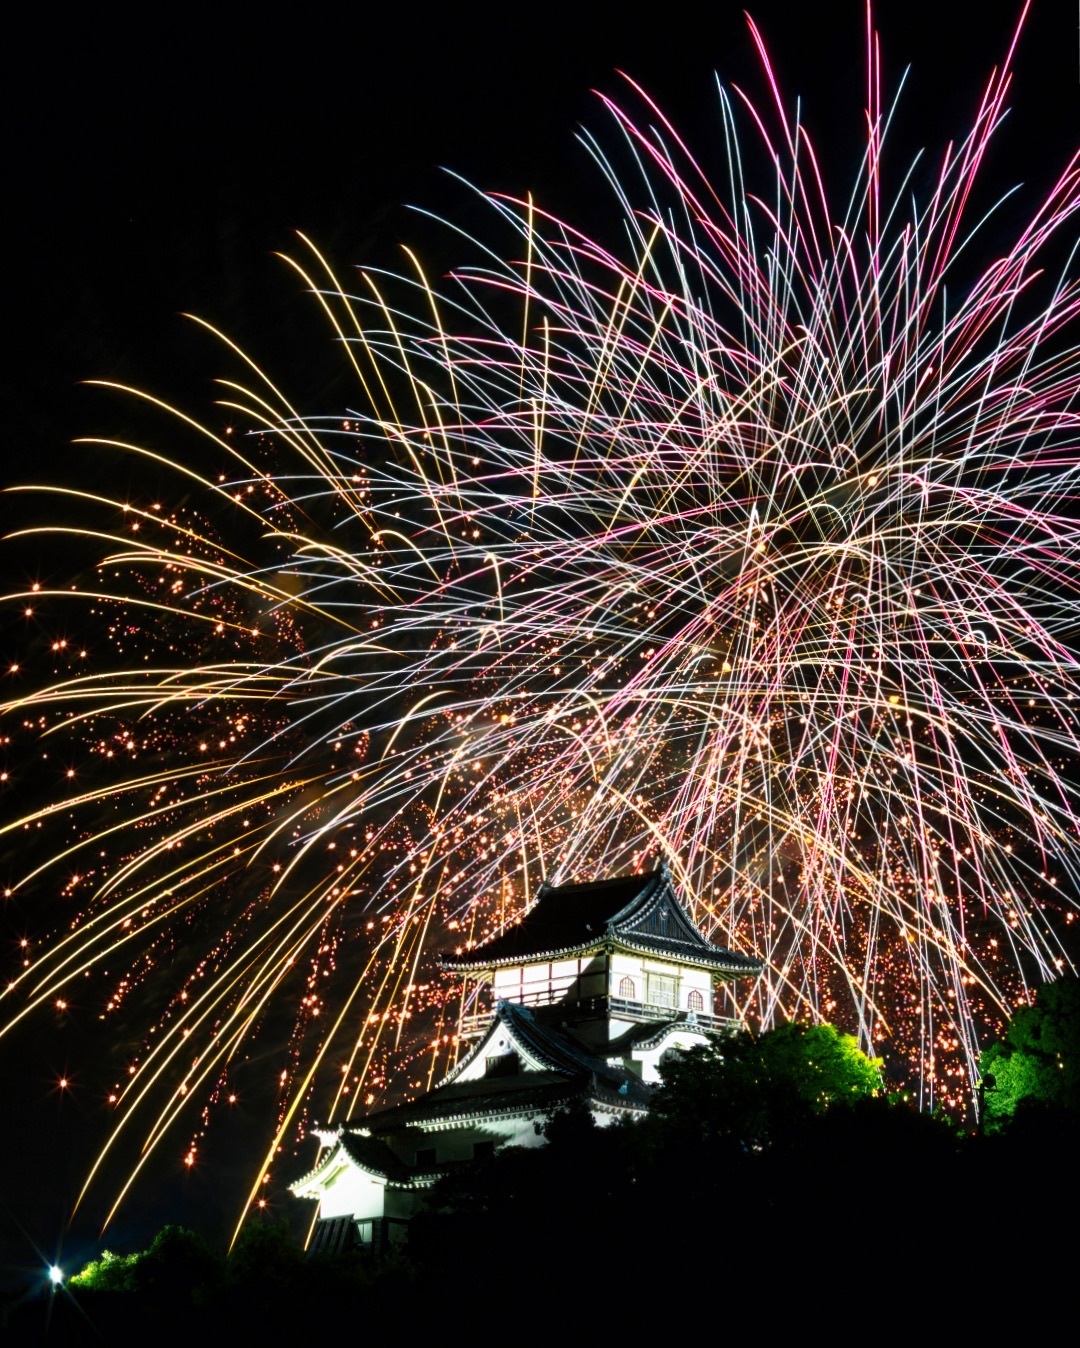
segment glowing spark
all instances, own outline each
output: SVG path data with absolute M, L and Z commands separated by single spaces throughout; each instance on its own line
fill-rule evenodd
M 1076 157 L 985 271 L 975 270 L 979 173 L 1004 110 L 1009 68 L 992 75 L 970 135 L 947 149 L 922 201 L 902 173 L 886 197 L 888 109 L 871 83 L 866 161 L 839 213 L 805 126 L 786 112 L 767 61 L 768 106 L 720 93 L 729 171 L 711 183 L 660 111 L 631 83 L 641 117 L 607 99 L 622 146 L 587 145 L 621 206 L 618 254 L 527 200 L 489 199 L 520 243 L 504 263 L 482 244 L 439 294 L 410 253 L 404 277 L 362 276 L 348 295 L 317 248 L 291 265 L 322 311 L 358 385 L 347 416 L 304 417 L 248 355 L 204 323 L 246 367 L 250 385 L 223 382 L 224 433 L 151 395 L 126 389 L 186 447 L 174 455 L 122 442 L 95 442 L 151 470 L 145 501 L 42 487 L 98 527 L 57 527 L 101 548 L 94 584 L 30 592 L 38 610 L 74 603 L 97 625 L 92 662 L 4 704 L 17 734 L 77 744 L 78 789 L 0 828 L 28 859 L 16 895 L 79 866 L 79 919 L 16 972 L 2 1034 L 94 973 L 110 1014 L 137 988 L 153 988 L 142 1046 L 114 1091 L 115 1121 L 87 1183 L 117 1149 L 134 1158 L 112 1211 L 178 1121 L 237 1096 L 222 1089 L 255 1060 L 274 1113 L 246 1205 L 260 1204 L 265 1170 L 323 1091 L 332 1117 L 381 1100 L 400 1055 L 426 1058 L 420 1081 L 455 1056 L 476 989 L 451 999 L 431 975 L 431 950 L 471 947 L 521 916 L 543 876 L 585 878 L 669 861 L 705 929 L 764 958 L 767 974 L 729 1012 L 763 1025 L 784 1017 L 831 1017 L 906 1068 L 928 1102 L 969 1100 L 981 1032 L 1063 965 L 1080 875 L 1076 474 L 1080 461 L 1080 282 L 1047 270 L 1080 210 L 1080 161 Z M 250 1052 L 273 1007 L 287 1007 L 293 1030 L 278 1054 Z

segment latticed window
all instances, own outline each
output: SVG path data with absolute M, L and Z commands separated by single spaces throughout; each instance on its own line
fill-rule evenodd
M 655 974 L 647 974 L 646 991 L 647 1001 L 654 1005 L 673 1008 L 677 1006 L 678 982 L 677 977 Z
M 636 987 L 633 979 L 624 976 L 619 983 L 618 992 L 620 997 L 627 1000 L 636 1000 Z
M 692 1011 L 703 1011 L 704 1007 L 704 1000 L 701 992 L 697 990 L 692 990 L 688 993 L 687 1000 L 687 1008 Z

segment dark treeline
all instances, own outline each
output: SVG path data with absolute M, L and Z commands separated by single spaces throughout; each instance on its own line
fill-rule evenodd
M 701 1315 L 709 1325 L 753 1331 L 827 1324 L 842 1340 L 890 1324 L 898 1337 L 961 1327 L 1039 1326 L 1065 1308 L 1074 1257 L 1080 1020 L 1080 984 L 1072 978 L 1047 986 L 983 1058 L 983 1127 L 973 1133 L 882 1093 L 875 1065 L 832 1028 L 787 1026 L 756 1038 L 746 1035 L 671 1061 L 650 1116 L 637 1124 L 597 1127 L 588 1112 L 567 1109 L 548 1121 L 544 1146 L 505 1149 L 492 1160 L 448 1172 L 409 1229 L 408 1244 L 378 1256 L 359 1250 L 331 1258 L 305 1256 L 283 1227 L 252 1224 L 227 1258 L 190 1232 L 168 1227 L 141 1255 L 105 1257 L 56 1293 L 40 1292 L 9 1310 L 8 1332 L 16 1342 L 121 1343 L 210 1332 L 261 1336 L 267 1343 L 317 1335 L 436 1332 L 475 1324 L 536 1340 L 568 1332 L 567 1314 L 627 1336 Z

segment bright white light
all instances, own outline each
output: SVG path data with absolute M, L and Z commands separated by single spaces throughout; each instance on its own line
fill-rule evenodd
M 49 1267 L 48 1272 L 49 1279 L 53 1286 L 58 1286 L 62 1284 L 64 1277 L 63 1271 L 58 1265 L 54 1264 Z

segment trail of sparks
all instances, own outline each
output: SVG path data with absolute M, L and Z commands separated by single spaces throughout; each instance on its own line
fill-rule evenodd
M 117 1203 L 164 1140 L 201 1108 L 187 1165 L 258 1031 L 280 1038 L 274 1133 L 248 1201 L 260 1203 L 274 1160 L 318 1099 L 336 1116 L 381 1099 L 392 1061 L 421 1090 L 457 1049 L 455 1000 L 432 978 L 432 950 L 477 941 L 521 914 L 542 876 L 585 878 L 668 860 L 706 930 L 765 959 L 767 974 L 730 1009 L 756 1025 L 802 1016 L 837 1020 L 916 1079 L 924 1103 L 969 1100 L 981 1034 L 1067 961 L 1078 874 L 1077 640 L 1078 290 L 1068 236 L 1080 199 L 1080 160 L 1073 158 L 1014 242 L 974 276 L 964 270 L 995 218 L 979 201 L 978 173 L 1004 109 L 1009 67 L 991 76 L 968 137 L 947 149 L 922 201 L 905 172 L 892 198 L 875 40 L 870 31 L 866 158 L 839 216 L 806 128 L 789 114 L 754 26 L 773 99 L 767 107 L 720 90 L 727 181 L 714 184 L 641 89 L 644 122 L 605 98 L 622 140 L 611 152 L 585 138 L 625 227 L 619 253 L 525 200 L 489 199 L 516 244 L 510 257 L 462 236 L 481 259 L 436 288 L 412 253 L 404 277 L 364 275 L 351 295 L 312 244 L 294 267 L 338 337 L 363 402 L 342 419 L 301 414 L 242 351 L 254 387 L 227 382 L 218 430 L 140 393 L 189 449 L 168 454 L 121 441 L 95 442 L 175 477 L 175 503 L 124 501 L 73 488 L 59 496 L 100 523 L 67 527 L 99 556 L 94 581 L 74 592 L 100 647 L 85 673 L 61 639 L 51 649 L 66 671 L 5 705 L 17 741 L 61 745 L 76 784 L 3 830 L 20 838 L 42 827 L 51 845 L 9 887 L 12 898 L 51 886 L 82 897 L 69 931 L 31 956 L 9 986 L 7 1032 L 42 1004 L 65 1010 L 90 973 L 101 978 L 106 1021 L 140 988 L 155 1009 L 112 1100 L 118 1117 L 94 1169 L 135 1148 Z M 26 610 L 57 614 L 71 590 L 12 596 Z

